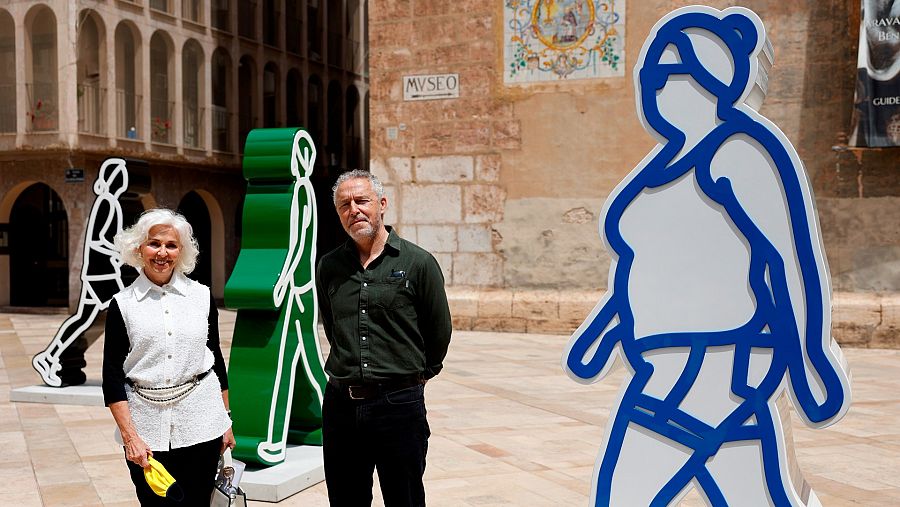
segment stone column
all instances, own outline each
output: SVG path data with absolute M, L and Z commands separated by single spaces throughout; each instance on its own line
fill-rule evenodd
M 173 143 L 176 145 L 178 154 L 184 154 L 184 138 L 183 134 L 184 130 L 183 121 L 184 116 L 183 111 L 183 60 L 182 51 L 184 41 L 173 38 L 173 61 L 170 66 L 173 71 L 173 75 L 171 80 L 174 84 L 174 114 L 172 120 L 172 134 L 174 138 Z
M 76 28 L 76 20 L 78 5 L 70 2 L 59 2 L 54 9 L 57 21 L 57 61 L 59 69 L 57 95 L 58 105 L 57 110 L 60 141 L 69 146 L 76 146 L 78 141 L 77 63 L 78 56 L 77 49 L 78 34 Z
M 124 135 L 124 129 L 120 126 L 116 124 L 117 117 L 116 104 L 117 93 L 116 74 L 116 70 L 118 63 L 116 59 L 117 52 L 115 42 L 115 31 L 118 24 L 108 19 L 101 14 L 105 29 L 106 58 L 101 62 L 106 64 L 104 71 L 105 78 L 106 96 L 105 104 L 106 110 L 105 120 L 106 122 L 106 134 L 109 139 L 109 146 L 112 148 L 116 147 L 119 135 Z

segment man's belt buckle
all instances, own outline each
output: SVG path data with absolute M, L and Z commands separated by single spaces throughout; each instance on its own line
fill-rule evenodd
M 354 387 L 359 388 L 364 386 L 348 386 L 348 393 L 351 399 L 356 400 L 361 400 L 366 398 L 363 396 L 356 396 L 354 393 Z

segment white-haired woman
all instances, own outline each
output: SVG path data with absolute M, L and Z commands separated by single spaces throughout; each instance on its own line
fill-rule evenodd
M 143 473 L 150 455 L 162 463 L 175 479 L 184 495 L 183 505 L 208 504 L 213 486 L 218 458 L 225 449 L 235 444 L 228 412 L 228 390 L 225 364 L 220 350 L 216 307 L 208 287 L 186 277 L 196 265 L 198 250 L 191 226 L 182 215 L 165 208 L 145 211 L 135 225 L 115 236 L 115 244 L 124 262 L 140 270 L 140 276 L 129 286 L 114 296 L 107 313 L 103 368 L 103 394 L 121 433 L 131 477 L 142 505 L 164 505 L 165 499 L 154 494 L 145 481 Z

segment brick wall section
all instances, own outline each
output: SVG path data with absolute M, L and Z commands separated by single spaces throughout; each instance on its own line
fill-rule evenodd
M 581 291 L 478 289 L 452 287 L 447 290 L 455 330 L 543 333 L 569 335 L 578 327 L 604 294 L 604 291 Z M 840 292 L 833 295 L 832 332 L 841 345 L 860 348 L 877 348 L 900 349 L 900 293 L 854 293 Z
M 454 2 L 438 2 L 430 0 L 386 0 L 372 2 L 369 9 L 372 161 L 370 168 L 385 183 L 389 204 L 385 222 L 396 225 L 401 235 L 433 253 L 443 268 L 447 284 L 454 285 L 497 287 L 502 285 L 503 257 L 496 249 L 492 224 L 502 221 L 506 191 L 499 185 L 502 150 L 521 149 L 521 133 L 511 105 L 497 95 L 494 70 L 500 49 L 494 42 L 496 5 L 492 2 L 469 0 Z M 459 99 L 403 102 L 402 75 L 459 73 L 461 86 Z M 398 139 L 387 139 L 388 128 L 397 128 Z

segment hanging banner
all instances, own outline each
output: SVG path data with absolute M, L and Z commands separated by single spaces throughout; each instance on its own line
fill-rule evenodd
M 861 0 L 861 14 L 857 82 L 851 134 L 849 141 L 850 146 L 869 147 L 885 147 L 900 146 L 900 2 L 893 0 Z

